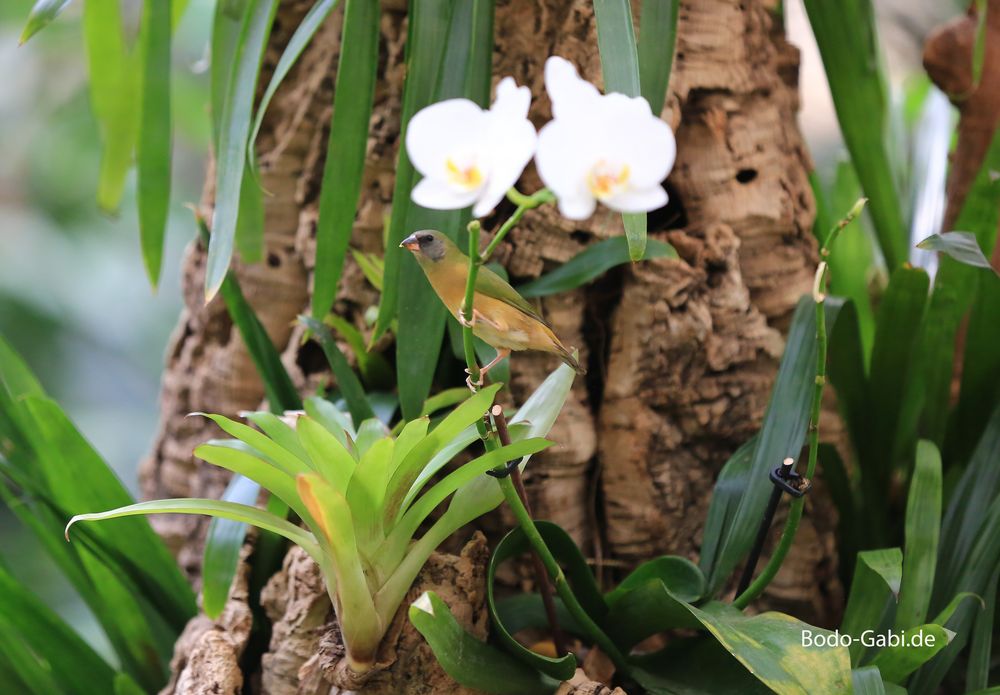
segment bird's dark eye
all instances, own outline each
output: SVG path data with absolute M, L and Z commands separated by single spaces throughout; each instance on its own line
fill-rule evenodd
M 418 243 L 423 246 L 431 242 L 432 238 L 430 235 L 422 235 L 418 237 Z

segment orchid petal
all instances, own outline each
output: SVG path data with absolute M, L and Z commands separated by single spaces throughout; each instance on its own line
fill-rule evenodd
M 572 63 L 558 56 L 552 56 L 545 62 L 545 85 L 551 101 L 553 118 L 572 117 L 577 114 L 586 113 L 601 96 L 599 91 L 592 84 L 581 78 Z
M 425 176 L 438 176 L 444 172 L 447 158 L 454 153 L 475 151 L 484 140 L 488 124 L 485 112 L 472 101 L 465 99 L 451 99 L 428 106 L 416 113 L 410 120 L 406 134 L 406 150 L 415 169 Z
M 489 134 L 490 148 L 489 175 L 479 200 L 473 210 L 473 215 L 478 218 L 490 213 L 504 197 L 508 190 L 513 187 L 536 151 L 537 134 L 532 124 L 526 119 L 516 120 L 494 117 Z
M 459 189 L 440 179 L 425 177 L 413 189 L 411 193 L 412 200 L 422 207 L 441 210 L 460 209 L 467 207 L 474 203 L 479 195 L 479 189 L 468 191 Z
M 647 188 L 628 189 L 602 201 L 608 207 L 618 212 L 631 213 L 647 212 L 661 208 L 668 202 L 668 196 L 665 190 L 658 184 Z

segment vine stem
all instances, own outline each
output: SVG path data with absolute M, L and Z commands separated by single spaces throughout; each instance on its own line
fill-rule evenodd
M 820 247 L 820 262 L 815 273 L 812 294 L 815 306 L 816 337 L 817 347 L 816 372 L 812 396 L 808 432 L 808 459 L 805 477 L 809 481 L 814 475 L 818 457 L 819 437 L 819 420 L 823 392 L 826 382 L 826 367 L 828 343 L 825 308 L 826 286 L 830 249 L 840 232 L 859 215 L 867 202 L 867 198 L 860 198 L 843 219 L 837 222 Z M 733 602 L 733 606 L 742 610 L 763 591 L 777 574 L 792 545 L 803 513 L 805 497 L 798 497 L 791 501 L 784 529 L 777 546 L 763 571 Z
M 566 652 L 561 643 L 561 632 L 555 617 L 555 608 L 549 578 L 568 611 L 596 645 L 600 647 L 622 673 L 627 673 L 629 669 L 624 657 L 613 642 L 589 616 L 576 598 L 561 568 L 536 527 L 528 507 L 519 466 L 514 466 L 508 476 L 504 465 L 494 470 L 504 476 L 497 479 L 505 499 L 532 548 L 540 594 L 545 604 L 557 652 L 561 654 Z M 479 269 L 527 211 L 553 200 L 552 194 L 545 188 L 527 197 L 513 189 L 507 195 L 518 207 L 507 221 L 503 223 L 483 254 L 479 252 L 480 223 L 474 219 L 469 225 L 469 271 L 464 299 L 461 311 L 463 319 L 463 347 L 471 382 L 475 386 L 480 380 L 480 370 L 476 359 L 472 329 L 474 292 Z M 498 437 L 492 437 L 483 418 L 478 423 L 479 434 L 488 450 L 509 442 L 506 420 L 502 408 L 495 403 L 490 410 Z

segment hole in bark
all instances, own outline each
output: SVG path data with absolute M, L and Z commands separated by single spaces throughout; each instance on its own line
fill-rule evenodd
M 597 413 L 602 402 L 608 363 L 610 358 L 611 328 L 614 313 L 622 297 L 625 273 L 624 266 L 619 266 L 611 269 L 586 287 L 585 320 L 583 326 L 583 338 L 588 347 L 587 375 L 584 377 L 591 411 Z
M 736 179 L 739 183 L 744 184 L 751 183 L 757 176 L 757 171 L 754 169 L 740 169 L 736 175 Z
M 685 228 L 688 224 L 687 215 L 679 195 L 668 181 L 662 184 L 668 195 L 668 201 L 666 205 L 648 214 L 648 231 L 653 232 Z
M 296 363 L 302 371 L 305 376 L 316 373 L 326 372 L 329 368 L 328 363 L 322 349 L 316 341 L 310 341 L 302 345 L 298 351 L 296 357 Z
M 277 254 L 272 252 L 267 254 L 267 263 L 269 267 L 276 268 L 281 266 L 281 260 Z

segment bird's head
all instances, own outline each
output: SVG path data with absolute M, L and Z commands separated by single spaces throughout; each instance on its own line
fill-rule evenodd
M 452 244 L 449 238 L 437 230 L 421 230 L 410 235 L 401 242 L 400 247 L 408 249 L 417 257 L 436 262 L 444 258 Z

